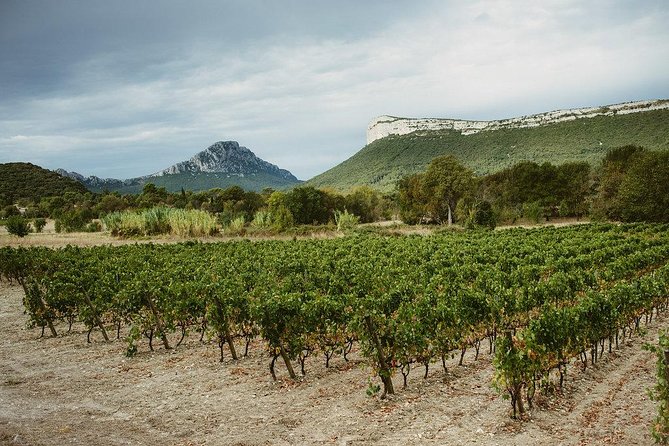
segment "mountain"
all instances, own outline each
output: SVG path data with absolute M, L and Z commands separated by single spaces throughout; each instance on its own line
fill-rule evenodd
M 16 162 L 10 163 L 0 164 L 0 202 L 11 203 L 15 203 L 20 199 L 28 199 L 35 202 L 39 202 L 43 197 L 60 196 L 66 192 L 85 193 L 89 191 L 80 182 L 62 176 L 57 173 L 29 163 Z
M 367 185 L 382 191 L 392 191 L 401 177 L 424 170 L 431 160 L 438 156 L 451 154 L 479 174 L 493 173 L 524 160 L 560 164 L 570 161 L 585 161 L 594 165 L 599 162 L 608 149 L 635 143 L 651 150 L 669 150 L 669 100 L 633 102 L 597 107 L 562 110 L 496 121 L 469 121 L 456 119 L 379 117 L 370 122 L 367 132 L 367 145 L 349 159 L 310 180 L 305 184 L 317 187 L 328 187 L 345 192 L 358 185 Z
M 297 184 L 301 182 L 288 171 L 259 158 L 249 149 L 240 145 L 235 141 L 219 141 L 205 149 L 186 161 L 180 162 L 153 174 L 125 180 L 103 179 L 93 176 L 85 177 L 75 172 L 68 172 L 59 168 L 56 172 L 79 181 L 92 191 L 110 190 L 125 193 L 140 193 L 145 184 L 152 183 L 159 187 L 165 187 L 168 191 L 175 192 L 182 189 L 195 191 L 229 187 L 233 185 L 238 185 L 247 190 L 261 190 L 267 187 L 278 189 Z

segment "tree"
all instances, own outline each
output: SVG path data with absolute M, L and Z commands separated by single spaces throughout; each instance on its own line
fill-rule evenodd
M 621 181 L 616 199 L 621 220 L 629 222 L 636 221 L 669 222 L 669 152 L 647 152 L 639 156 L 635 157 Z
M 380 205 L 381 201 L 380 194 L 369 186 L 361 186 L 354 189 L 350 194 L 345 197 L 345 206 L 348 211 L 359 217 L 361 222 L 367 223 L 379 220 L 381 213 Z
M 474 172 L 462 165 L 454 156 L 448 155 L 433 159 L 423 177 L 423 194 L 425 198 L 426 210 L 431 217 L 439 223 L 448 222 L 449 225 L 453 223 L 453 213 L 460 198 L 468 192 L 473 191 L 475 185 Z
M 33 222 L 33 225 L 35 229 L 35 233 L 36 232 L 40 234 L 46 225 L 46 220 L 43 218 L 35 218 Z
M 331 210 L 328 209 L 326 193 L 311 186 L 304 186 L 295 188 L 285 194 L 285 204 L 293 216 L 296 224 L 310 224 L 327 223 L 332 216 Z
M 27 235 L 30 231 L 30 227 L 28 221 L 21 216 L 13 215 L 7 219 L 6 226 L 7 230 L 10 234 L 15 235 L 19 237 L 23 237 Z
M 473 223 L 477 226 L 492 229 L 496 228 L 496 217 L 491 206 L 490 202 L 486 201 L 482 201 L 476 204 L 474 208 Z
M 2 211 L 2 217 L 4 218 L 8 218 L 12 216 L 16 216 L 21 214 L 20 213 L 17 207 L 12 204 L 5 206 Z
M 402 178 L 399 182 L 398 187 L 399 191 L 398 196 L 398 204 L 401 220 L 408 224 L 415 224 L 419 223 L 425 214 L 425 201 L 423 197 L 423 180 L 424 174 L 415 174 Z
M 599 182 L 595 199 L 593 205 L 595 216 L 616 220 L 621 219 L 622 215 L 622 207 L 618 201 L 618 192 L 627 171 L 645 152 L 644 148 L 632 145 L 628 145 L 611 150 L 607 153 L 602 161 L 602 165 L 599 174 Z

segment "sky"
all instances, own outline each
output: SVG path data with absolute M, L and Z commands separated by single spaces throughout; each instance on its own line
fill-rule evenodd
M 308 179 L 344 161 L 364 146 L 367 124 L 378 115 L 486 120 L 507 118 L 559 109 L 603 105 L 636 100 L 669 98 L 669 7 L 667 0 L 585 0 L 499 1 L 285 0 L 155 1 L 141 0 L 0 0 L 0 162 L 26 161 L 51 169 L 61 168 L 99 177 L 128 178 L 154 173 L 193 155 L 219 140 L 236 140 L 262 158 L 290 171 L 301 179 Z

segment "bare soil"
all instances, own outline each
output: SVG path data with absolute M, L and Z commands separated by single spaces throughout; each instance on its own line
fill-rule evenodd
M 640 347 L 646 341 L 655 341 L 658 329 L 669 325 L 666 316 L 649 326 L 645 339 L 635 337 L 583 373 L 574 363 L 569 371 L 563 396 L 537 396 L 537 403 L 526 422 L 513 421 L 509 416 L 510 404 L 490 387 L 493 368 L 485 345 L 478 360 L 468 350 L 463 366 L 457 366 L 458 357 L 449 361 L 450 376 L 446 383 L 441 368 L 434 363 L 426 380 L 421 367 L 411 372 L 408 389 L 402 389 L 401 375 L 394 378 L 398 394 L 385 400 L 365 395 L 371 373 L 355 355 L 349 363 L 337 356 L 327 370 L 321 357 L 308 358 L 305 379 L 293 383 L 278 363 L 279 381 L 273 382 L 268 371 L 268 360 L 261 341 L 252 344 L 248 358 L 219 362 L 217 345 L 213 342 L 200 343 L 195 332 L 176 350 L 150 352 L 144 340 L 136 357 L 126 359 L 124 341 L 103 342 L 98 332 L 89 345 L 82 326 L 75 326 L 70 334 L 61 323 L 57 338 L 40 338 L 40 329 L 27 329 L 21 303 L 22 288 L 0 283 L 0 445 L 385 445 L 408 444 L 443 445 L 487 444 L 494 445 L 652 445 L 650 427 L 656 411 L 655 403 L 649 400 L 646 389 L 654 385 L 654 356 Z

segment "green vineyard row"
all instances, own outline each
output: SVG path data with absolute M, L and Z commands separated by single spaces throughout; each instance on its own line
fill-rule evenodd
M 608 339 L 609 347 L 638 328 L 641 319 L 666 308 L 669 285 L 669 225 L 617 225 L 590 224 L 565 228 L 517 229 L 494 232 L 451 232 L 426 237 L 412 236 L 388 237 L 359 235 L 327 240 L 191 243 L 165 245 L 139 244 L 115 247 L 0 248 L 0 278 L 21 284 L 25 290 L 24 305 L 32 326 L 57 334 L 57 327 L 79 321 L 88 327 L 88 339 L 96 331 L 106 340 L 125 329 L 129 356 L 137 352 L 145 336 L 152 350 L 157 339 L 167 350 L 180 344 L 190 332 L 216 340 L 222 358 L 226 351 L 237 360 L 236 341 L 245 341 L 245 351 L 253 339 L 261 335 L 269 353 L 271 375 L 276 379 L 275 362 L 280 359 L 293 379 L 297 360 L 304 374 L 307 358 L 322 355 L 327 367 L 333 355 L 347 354 L 356 342 L 365 360 L 383 382 L 383 393 L 394 393 L 392 376 L 402 373 L 405 387 L 412 367 L 424 366 L 426 377 L 431 364 L 440 363 L 446 374 L 446 358 L 459 352 L 461 362 L 466 350 L 474 347 L 477 357 L 482 342 L 488 339 L 496 370 L 493 384 L 510 395 L 514 410 L 525 411 L 524 400 L 531 404 L 536 385 L 549 383 L 557 371 L 560 387 L 568 364 L 577 356 L 585 366 L 601 357 Z

